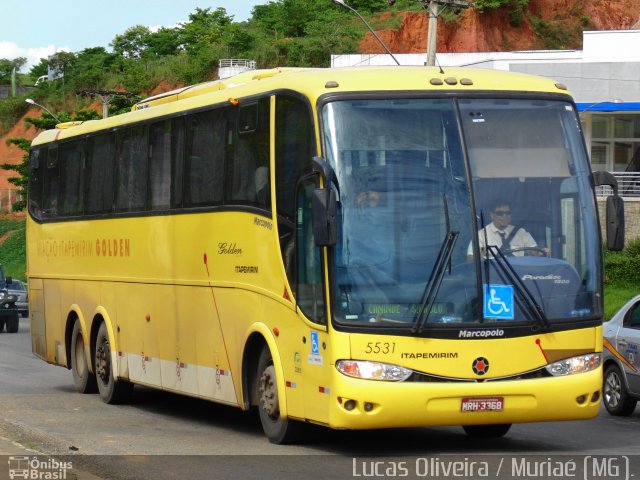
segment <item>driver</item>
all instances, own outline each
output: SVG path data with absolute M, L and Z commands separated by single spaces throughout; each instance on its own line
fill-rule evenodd
M 547 248 L 539 248 L 532 236 L 523 227 L 516 227 L 510 224 L 511 218 L 511 208 L 509 202 L 503 199 L 499 199 L 494 202 L 490 215 L 492 222 L 478 232 L 479 241 L 482 257 L 485 257 L 486 241 L 491 246 L 495 246 L 499 248 L 505 256 L 523 256 L 527 253 L 534 255 L 548 255 L 549 252 Z M 467 254 L 469 258 L 473 258 L 473 246 L 470 242 Z M 527 252 L 528 248 L 536 249 Z M 525 249 L 518 251 L 513 250 Z

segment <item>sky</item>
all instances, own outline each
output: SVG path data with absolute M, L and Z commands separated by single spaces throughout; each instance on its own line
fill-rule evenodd
M 109 44 L 115 36 L 124 33 L 130 26 L 143 25 L 151 28 L 163 26 L 172 26 L 188 20 L 188 16 L 198 8 L 214 10 L 221 7 L 238 22 L 246 20 L 251 16 L 251 10 L 255 5 L 266 4 L 270 0 L 51 0 L 0 0 L 0 58 L 12 59 L 19 57 L 27 57 L 28 63 L 21 71 L 26 74 L 30 67 L 48 56 L 61 50 L 75 52 L 88 48 L 101 46 L 111 50 Z

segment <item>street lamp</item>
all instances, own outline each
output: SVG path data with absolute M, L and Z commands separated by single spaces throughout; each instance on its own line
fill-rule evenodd
M 387 53 L 391 56 L 397 65 L 400 65 L 400 63 L 386 45 L 375 32 L 372 28 L 367 22 L 361 15 L 358 11 L 353 8 L 345 3 L 344 0 L 332 0 L 333 2 L 342 6 L 350 10 L 356 14 L 365 25 L 372 34 L 382 46 Z
M 60 119 L 49 110 L 45 107 L 43 105 L 39 104 L 32 99 L 28 98 L 24 101 L 27 103 L 38 107 L 44 110 L 51 116 L 55 119 L 57 123 L 63 123 Z
M 589 111 L 598 106 L 606 104 L 621 104 L 625 102 L 621 99 L 615 99 L 611 100 L 608 100 L 596 102 L 589 105 L 581 110 L 580 111 L 580 115 L 582 119 L 583 115 L 583 114 Z

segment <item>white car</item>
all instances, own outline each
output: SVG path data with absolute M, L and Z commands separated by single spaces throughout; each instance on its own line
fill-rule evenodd
M 608 412 L 613 415 L 620 416 L 628 416 L 633 412 L 640 397 L 640 295 L 632 299 L 617 312 L 612 319 L 603 325 L 604 342 L 603 357 L 604 362 L 603 395 L 603 402 Z

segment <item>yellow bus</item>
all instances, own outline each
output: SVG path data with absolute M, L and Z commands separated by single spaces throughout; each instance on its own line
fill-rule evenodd
M 141 101 L 129 113 L 105 119 L 68 124 L 41 133 L 33 142 L 29 176 L 28 265 L 32 349 L 39 358 L 70 369 L 78 392 L 98 391 L 107 404 L 129 401 L 134 383 L 258 411 L 265 434 L 272 443 L 291 442 L 306 422 L 341 429 L 460 425 L 473 436 L 502 436 L 513 423 L 591 418 L 598 413 L 602 379 L 602 266 L 600 237 L 592 175 L 575 105 L 565 87 L 549 79 L 477 69 L 393 67 L 344 69 L 277 69 L 246 72 L 231 78 L 181 89 Z M 493 240 L 498 217 L 508 221 L 502 226 L 511 239 Z

